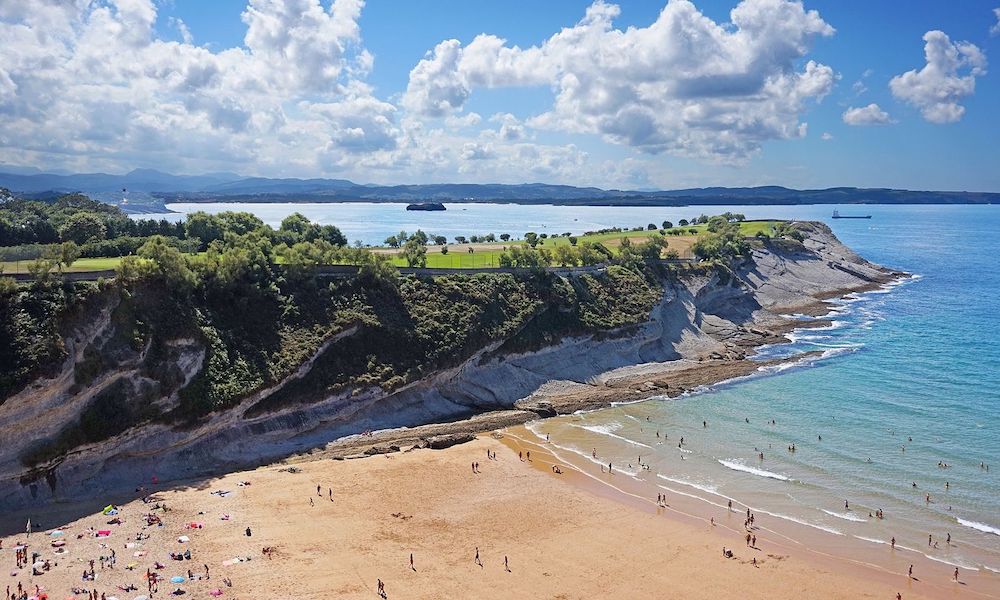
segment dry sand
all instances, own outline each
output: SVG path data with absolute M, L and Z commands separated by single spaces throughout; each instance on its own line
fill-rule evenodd
M 298 473 L 283 471 L 288 465 L 273 465 L 157 493 L 170 510 L 161 513 L 166 526 L 143 528 L 143 517 L 152 505 L 136 501 L 120 507 L 124 525 L 105 525 L 109 517 L 96 514 L 65 525 L 68 552 L 45 574 L 30 579 L 25 571 L 11 577 L 14 543 L 25 535 L 4 537 L 0 560 L 9 586 L 42 584 L 52 598 L 86 598 L 86 594 L 68 597 L 70 587 L 82 586 L 128 600 L 146 592 L 143 574 L 156 559 L 165 564 L 163 576 L 202 574 L 207 563 L 212 578 L 182 584 L 189 598 L 210 598 L 209 591 L 221 586 L 224 598 L 376 598 L 377 579 L 383 580 L 388 598 L 881 598 L 892 599 L 899 590 L 905 599 L 940 597 L 983 597 L 974 588 L 944 581 L 912 582 L 903 575 L 888 575 L 820 563 L 803 556 L 771 549 L 766 533 L 758 535 L 759 550 L 748 550 L 737 531 L 683 518 L 647 503 L 611 497 L 588 483 L 590 478 L 566 468 L 562 476 L 552 473 L 550 458 L 535 446 L 531 463 L 519 461 L 511 441 L 482 437 L 473 442 L 438 451 L 424 449 L 357 460 L 317 460 L 297 462 Z M 97 583 L 79 581 L 87 560 L 109 552 L 114 547 L 118 558 L 115 570 L 97 570 Z M 31 549 L 53 559 L 47 534 L 37 531 L 30 538 Z M 76 537 L 91 527 L 113 530 L 109 538 Z M 151 535 L 140 547 L 125 549 L 125 544 L 140 530 Z M 168 552 L 192 549 L 192 561 L 170 561 Z M 114 586 L 133 582 L 140 590 L 123 594 Z M 175 586 L 163 583 L 154 598 L 166 596 Z M 273 560 L 261 555 L 263 546 L 277 547 Z M 723 544 L 735 550 L 735 559 L 722 558 Z M 247 556 L 251 560 L 225 566 L 224 560 Z M 203 529 L 184 529 L 189 522 L 204 522 Z M 479 462 L 481 474 L 472 474 L 471 462 Z M 218 489 L 232 492 L 224 498 L 211 493 Z M 483 567 L 473 562 L 478 546 Z M 179 535 L 190 536 L 188 544 L 176 542 Z M 44 513 L 35 518 L 52 527 Z M 222 583 L 224 576 L 233 580 L 231 589 Z M 129 562 L 138 564 L 133 572 L 124 569 Z M 487 451 L 496 452 L 497 460 L 487 459 Z M 253 537 L 243 535 L 249 525 Z

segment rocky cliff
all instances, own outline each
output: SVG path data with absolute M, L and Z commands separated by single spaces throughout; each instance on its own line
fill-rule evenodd
M 661 293 L 642 322 L 599 331 L 532 337 L 554 310 L 535 310 L 520 324 L 455 361 L 394 386 L 362 384 L 328 387 L 309 385 L 312 379 L 334 377 L 343 359 L 330 354 L 379 344 L 378 330 L 356 323 L 339 328 L 279 379 L 262 384 L 230 406 L 186 422 L 144 416 L 165 413 L 177 406 L 179 396 L 205 367 L 211 348 L 204 338 L 181 331 L 156 342 L 130 343 L 122 324 L 120 302 L 109 296 L 95 302 L 64 336 L 65 360 L 0 404 L 0 508 L 14 508 L 38 502 L 93 496 L 107 490 L 130 489 L 151 481 L 199 477 L 225 470 L 245 467 L 319 447 L 337 439 L 370 430 L 416 426 L 517 407 L 546 412 L 546 395 L 557 396 L 580 386 L 602 386 L 625 368 L 632 373 L 668 373 L 672 365 L 741 360 L 753 344 L 772 340 L 787 324 L 786 313 L 814 309 L 820 299 L 878 285 L 900 275 L 864 260 L 840 243 L 824 224 L 798 224 L 805 241 L 775 240 L 756 244 L 750 256 L 728 269 L 692 269 L 660 278 Z M 120 410 L 130 417 L 101 440 L 78 436 L 68 447 L 51 452 L 52 442 L 79 428 L 83 419 L 121 419 Z M 94 415 L 94 401 L 103 395 L 122 399 Z

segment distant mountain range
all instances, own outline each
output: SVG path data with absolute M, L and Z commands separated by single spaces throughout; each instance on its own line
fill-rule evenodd
M 129 201 L 122 207 L 133 212 L 155 212 L 164 210 L 163 204 L 171 202 L 357 202 L 491 202 L 533 204 L 645 206 L 717 205 L 732 204 L 758 205 L 831 204 L 1000 204 L 1000 193 L 898 190 L 894 189 L 841 187 L 815 190 L 798 190 L 777 186 L 728 188 L 716 187 L 658 191 L 618 190 L 535 183 L 525 184 L 471 184 L 363 185 L 340 179 L 312 179 L 244 177 L 231 173 L 214 173 L 194 176 L 169 174 L 149 169 L 136 169 L 124 175 L 40 173 L 30 168 L 16 168 L 0 164 L 0 186 L 26 197 L 44 198 L 71 192 L 81 192 L 108 203 L 120 203 L 124 196 Z

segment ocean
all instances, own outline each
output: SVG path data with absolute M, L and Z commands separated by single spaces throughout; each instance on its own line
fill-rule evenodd
M 549 434 L 552 448 L 566 461 L 599 474 L 597 463 L 611 463 L 654 498 L 659 492 L 722 506 L 731 499 L 773 520 L 782 520 L 829 538 L 876 550 L 895 536 L 899 553 L 918 555 L 961 568 L 1000 573 L 1000 322 L 1000 206 L 839 206 L 843 214 L 872 214 L 872 220 L 831 220 L 832 206 L 742 206 L 655 208 L 453 205 L 444 213 L 407 213 L 399 204 L 217 204 L 209 205 L 170 205 L 172 210 L 251 210 L 273 225 L 295 209 L 314 220 L 339 225 L 350 238 L 374 244 L 403 228 L 450 236 L 508 232 L 518 237 L 528 230 L 577 233 L 615 225 L 630 227 L 732 210 L 753 218 L 815 219 L 827 222 L 842 241 L 869 260 L 915 275 L 899 285 L 830 302 L 830 327 L 795 331 L 792 344 L 761 348 L 757 358 L 785 357 L 820 350 L 822 355 L 673 399 L 654 397 L 642 402 L 531 423 L 528 428 L 541 438 Z

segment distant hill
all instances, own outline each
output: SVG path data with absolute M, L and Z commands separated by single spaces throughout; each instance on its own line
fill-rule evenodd
M 295 202 L 400 202 L 429 201 L 577 205 L 664 206 L 739 204 L 754 205 L 839 204 L 1000 204 L 1000 193 L 941 191 L 927 191 L 842 187 L 814 190 L 798 190 L 777 186 L 729 188 L 715 187 L 657 191 L 617 190 L 537 183 L 521 184 L 465 184 L 363 185 L 341 179 L 313 179 L 244 177 L 231 173 L 214 173 L 202 175 L 174 175 L 150 169 L 136 169 L 124 175 L 35 173 L 32 169 L 1 165 L 0 185 L 22 196 L 43 198 L 70 192 L 81 192 L 108 203 L 119 203 L 126 189 L 129 201 L 126 210 L 134 212 L 154 212 L 164 210 L 163 204 L 170 202 Z

